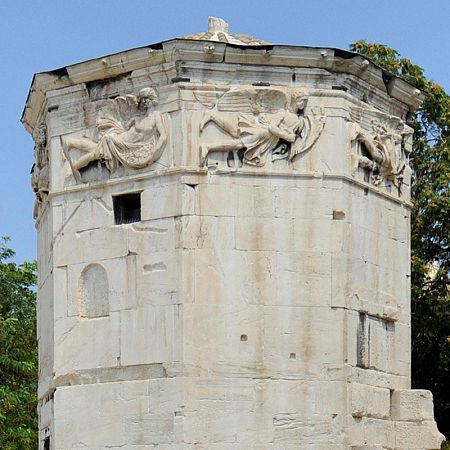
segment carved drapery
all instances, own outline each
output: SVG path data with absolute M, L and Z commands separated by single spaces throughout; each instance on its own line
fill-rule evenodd
M 351 123 L 350 128 L 350 140 L 354 144 L 352 176 L 355 176 L 358 168 L 362 169 L 365 175 L 365 181 L 375 186 L 380 186 L 384 184 L 391 183 L 401 192 L 406 172 L 410 170 L 409 165 L 409 151 L 407 146 L 407 142 L 413 131 L 399 117 L 378 115 L 378 117 L 371 119 L 368 132 L 359 125 L 355 123 Z
M 280 88 L 260 88 L 243 87 L 229 90 L 217 98 L 217 93 L 205 91 L 194 91 L 194 95 L 197 101 L 207 108 L 200 123 L 199 131 L 201 135 L 208 124 L 213 123 L 225 134 L 214 142 L 201 142 L 199 153 L 200 165 L 204 167 L 207 163 L 208 154 L 212 152 L 231 152 L 237 165 L 236 156 L 238 152 L 243 152 L 241 164 L 250 166 L 261 167 L 265 166 L 269 156 L 273 161 L 283 159 L 292 162 L 294 158 L 312 147 L 322 132 L 325 122 L 325 116 L 320 108 L 312 108 L 309 114 L 304 113 L 308 100 L 308 96 L 299 91 L 288 92 Z
M 106 105 L 99 111 L 96 121 L 97 138 L 93 139 L 88 137 L 68 137 L 62 138 L 62 145 L 65 156 L 70 165 L 73 176 L 79 181 L 80 179 L 79 171 L 94 161 L 102 161 L 111 173 L 115 172 L 120 164 L 128 168 L 139 169 L 150 165 L 161 157 L 168 140 L 169 116 L 154 109 L 158 104 L 158 98 L 155 91 L 151 88 L 144 88 L 136 95 L 120 96 L 114 99 L 108 100 Z M 74 148 L 82 154 L 75 161 L 71 158 L 70 153 Z

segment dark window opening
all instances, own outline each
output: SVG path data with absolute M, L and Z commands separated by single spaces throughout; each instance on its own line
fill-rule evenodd
M 113 197 L 114 217 L 116 225 L 133 223 L 141 220 L 141 193 L 134 193 L 132 194 L 126 194 Z
M 44 443 L 43 450 L 50 450 L 51 446 L 50 448 L 50 436 L 48 436 L 44 439 Z

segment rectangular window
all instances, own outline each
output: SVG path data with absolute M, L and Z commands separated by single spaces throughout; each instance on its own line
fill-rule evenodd
M 115 224 L 117 225 L 138 222 L 141 220 L 141 193 L 131 193 L 129 194 L 124 194 L 113 197 L 113 203 Z

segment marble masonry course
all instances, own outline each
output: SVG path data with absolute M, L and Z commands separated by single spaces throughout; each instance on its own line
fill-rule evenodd
M 339 49 L 276 45 L 244 35 L 231 33 L 223 19 L 209 18 L 209 31 L 134 49 L 35 75 L 21 120 L 36 141 L 32 185 L 36 195 L 34 214 L 38 236 L 38 267 L 39 411 L 40 449 L 256 449 L 367 450 L 438 449 L 443 438 L 434 423 L 432 397 L 428 391 L 411 390 L 409 257 L 411 128 L 405 122 L 408 113 L 421 105 L 422 93 L 358 55 Z

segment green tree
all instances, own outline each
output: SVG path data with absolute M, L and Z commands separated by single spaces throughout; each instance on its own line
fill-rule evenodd
M 35 263 L 26 263 L 18 265 L 12 261 L 14 253 L 7 245 L 7 239 L 1 237 L 0 242 L 0 449 L 5 450 L 28 450 L 37 447 L 37 415 L 36 411 L 37 401 L 36 395 L 37 385 L 37 353 L 35 304 L 36 298 L 33 288 L 36 282 Z
M 394 50 L 384 45 L 358 41 L 351 45 L 350 49 L 365 56 L 390 73 L 401 77 L 423 91 L 425 98 L 423 105 L 410 119 L 409 123 L 414 129 L 414 140 L 411 164 L 413 169 L 412 190 L 413 205 L 411 227 L 411 243 L 412 257 L 411 266 L 412 300 L 412 384 L 414 388 L 430 389 L 434 393 L 435 416 L 440 430 L 450 439 L 450 246 L 450 142 L 449 138 L 450 126 L 450 97 L 442 87 L 426 78 L 422 68 L 403 58 Z

